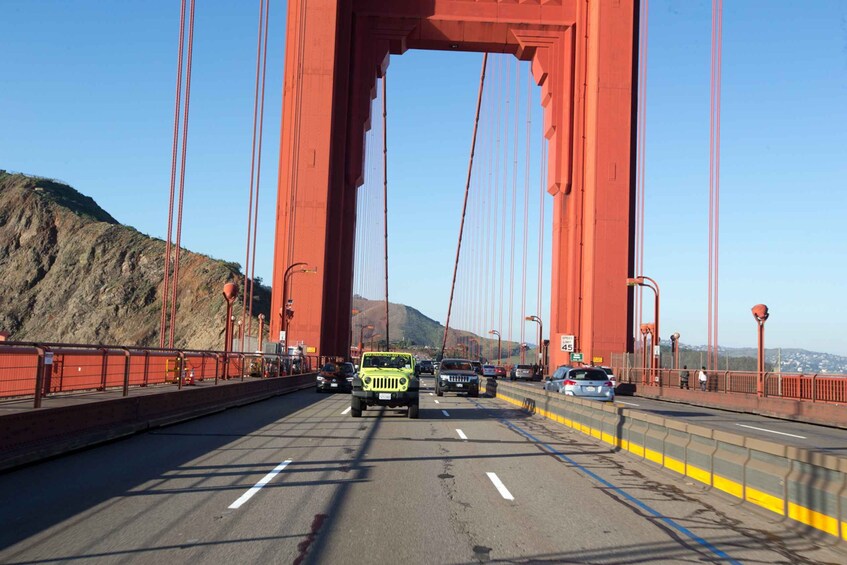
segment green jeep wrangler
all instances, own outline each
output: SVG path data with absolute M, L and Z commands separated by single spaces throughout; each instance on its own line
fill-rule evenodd
M 359 374 L 354 378 L 351 402 L 351 417 L 361 417 L 363 411 L 369 406 L 385 406 L 389 407 L 408 406 L 408 417 L 414 419 L 419 418 L 419 380 L 415 373 L 415 360 L 411 354 L 396 352 L 364 352 L 360 361 Z

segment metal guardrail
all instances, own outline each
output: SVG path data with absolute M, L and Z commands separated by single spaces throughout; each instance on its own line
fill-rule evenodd
M 751 394 L 757 396 L 826 403 L 847 403 L 847 375 L 826 373 L 779 373 L 769 372 L 761 375 L 754 371 L 714 371 L 707 371 L 707 379 L 705 387 L 706 392 Z M 682 370 L 662 368 L 658 369 L 626 368 L 614 368 L 619 383 L 630 383 L 640 386 L 683 388 L 680 376 Z M 688 388 L 701 390 L 698 378 L 699 369 L 689 369 Z
M 0 399 L 33 398 L 33 406 L 40 409 L 43 396 L 60 393 L 122 389 L 122 396 L 128 396 L 130 389 L 158 385 L 174 385 L 178 388 L 212 379 L 216 385 L 220 380 L 277 377 L 310 372 L 320 367 L 322 359 L 316 356 L 289 356 L 260 353 L 246 353 L 205 350 L 149 348 L 107 345 L 19 342 L 3 342 L 0 346 Z

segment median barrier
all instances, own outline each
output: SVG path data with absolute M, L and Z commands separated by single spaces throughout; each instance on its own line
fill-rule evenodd
M 785 518 L 789 523 L 810 527 L 831 536 L 832 541 L 847 542 L 847 458 L 758 439 L 641 412 L 636 409 L 570 397 L 520 384 L 500 381 L 496 386 L 495 397 L 564 425 L 610 445 L 613 449 L 625 451 L 747 503 L 760 507 Z
M 314 386 L 314 373 L 294 376 L 260 379 L 202 388 L 191 388 L 91 402 L 78 403 L 48 408 L 32 409 L 0 416 L 0 470 L 5 470 L 144 431 L 263 400 L 282 394 Z

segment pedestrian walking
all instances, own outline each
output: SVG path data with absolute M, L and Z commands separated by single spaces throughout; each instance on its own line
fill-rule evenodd
M 702 366 L 701 370 L 699 371 L 698 378 L 701 390 L 706 392 L 707 388 L 708 378 L 706 371 L 706 367 Z
M 690 373 L 687 369 L 687 365 L 684 365 L 682 370 L 680 374 L 680 388 L 690 389 L 689 384 L 690 377 Z

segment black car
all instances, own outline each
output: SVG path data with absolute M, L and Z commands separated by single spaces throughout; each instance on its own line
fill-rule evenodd
M 318 392 L 337 391 L 352 392 L 352 382 L 355 375 L 355 369 L 352 363 L 347 362 L 341 363 L 335 363 L 331 362 L 324 365 L 321 369 L 317 377 L 316 390 Z
M 435 368 L 431 360 L 421 360 L 416 366 L 419 375 L 424 374 L 435 375 Z
M 444 359 L 441 363 L 435 381 L 435 390 L 437 396 L 443 396 L 444 392 L 465 392 L 469 396 L 474 397 L 478 397 L 479 391 L 479 376 L 474 367 L 471 361 L 464 359 Z

